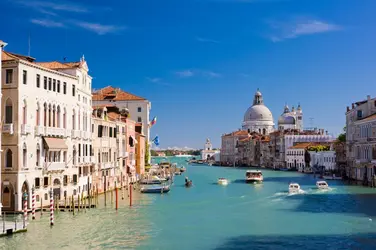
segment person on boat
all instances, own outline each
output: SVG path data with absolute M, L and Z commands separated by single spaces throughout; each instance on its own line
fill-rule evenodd
M 185 182 L 187 183 L 189 181 L 187 176 L 186 178 L 185 176 Z

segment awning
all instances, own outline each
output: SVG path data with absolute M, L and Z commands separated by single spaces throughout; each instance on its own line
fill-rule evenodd
M 55 138 L 43 137 L 46 148 L 50 151 L 54 151 L 67 150 L 68 148 L 68 146 L 66 144 L 64 139 L 59 138 Z

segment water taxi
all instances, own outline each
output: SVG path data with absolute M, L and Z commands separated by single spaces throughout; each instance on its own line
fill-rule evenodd
M 219 178 L 217 182 L 219 185 L 228 185 L 228 180 L 224 178 Z
M 261 171 L 257 170 L 248 170 L 246 173 L 246 182 L 251 183 L 256 183 L 254 182 L 258 183 L 263 182 L 263 176 Z
M 182 173 L 186 171 L 186 168 L 185 167 L 181 167 L 180 169 L 180 173 L 181 171 Z
M 161 184 L 167 181 L 167 179 L 158 177 L 159 176 L 151 176 L 151 179 L 144 179 L 140 181 L 140 184 L 143 185 L 150 185 Z
M 192 184 L 192 180 L 189 180 L 188 177 L 185 177 L 185 186 L 187 187 L 191 187 L 193 183 Z
M 170 186 L 168 185 L 166 186 L 147 186 L 141 187 L 140 191 L 142 192 L 140 193 L 168 193 L 170 190 Z
M 318 181 L 317 180 L 316 185 L 318 189 L 322 189 L 324 190 L 329 189 L 329 186 L 326 181 Z
M 297 183 L 290 183 L 289 186 L 289 194 L 295 194 L 303 192 L 303 190 L 301 190 L 300 185 Z

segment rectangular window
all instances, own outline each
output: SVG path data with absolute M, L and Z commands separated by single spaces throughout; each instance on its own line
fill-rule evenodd
M 47 77 L 44 77 L 44 89 L 47 90 Z
M 358 110 L 357 113 L 357 118 L 362 118 L 362 110 Z
M 68 185 L 68 177 L 69 176 L 65 175 L 63 177 L 63 185 L 66 186 Z
M 109 137 L 112 137 L 112 127 L 110 127 L 109 130 Z
M 5 123 L 8 124 L 9 124 L 13 123 L 13 119 L 12 115 L 13 111 L 11 110 L 13 110 L 13 106 L 6 106 L 5 109 Z
M 75 85 L 73 83 L 72 88 L 72 96 L 75 96 Z
M 13 69 L 7 69 L 6 72 L 6 84 L 11 84 L 13 80 L 12 77 L 13 79 Z
M 142 108 L 140 107 L 138 107 L 138 112 L 141 112 L 142 110 Z
M 53 90 L 55 93 L 56 89 L 56 79 L 53 79 Z
M 52 88 L 52 79 L 50 78 L 48 78 L 48 90 L 51 90 Z
M 36 76 L 36 87 L 39 88 L 40 88 L 40 76 L 38 73 Z
M 77 184 L 77 176 L 75 173 L 73 176 L 73 183 L 76 184 Z
M 66 82 L 63 82 L 63 94 L 66 94 L 67 86 Z
M 49 182 L 49 177 L 44 177 L 44 187 L 47 187 Z
M 35 178 L 35 188 L 39 188 L 40 186 L 40 178 Z
M 27 82 L 27 71 L 25 70 L 23 70 L 23 84 L 25 84 L 26 86 Z
M 98 137 L 101 138 L 103 133 L 103 126 L 102 125 L 98 125 Z
M 60 93 L 60 80 L 58 80 L 57 83 L 57 92 Z
M 138 122 L 141 123 L 142 121 L 141 117 L 138 117 Z

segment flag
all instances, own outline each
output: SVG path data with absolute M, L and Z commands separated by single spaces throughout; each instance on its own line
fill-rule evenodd
M 158 135 L 151 141 L 157 146 L 159 146 L 159 136 Z
M 157 117 L 155 116 L 150 123 L 149 126 L 150 127 L 156 124 L 157 120 Z

